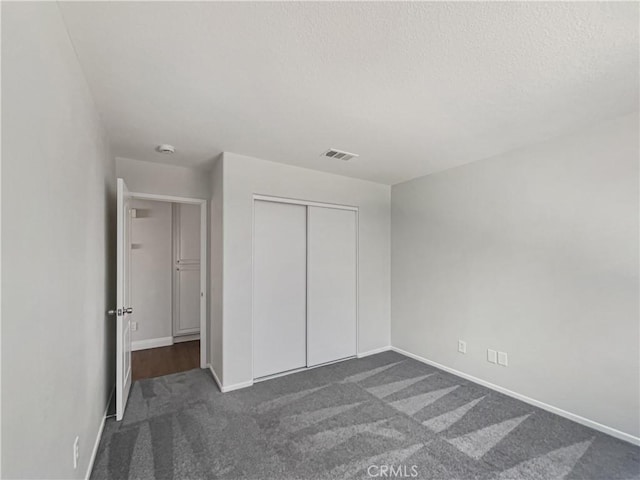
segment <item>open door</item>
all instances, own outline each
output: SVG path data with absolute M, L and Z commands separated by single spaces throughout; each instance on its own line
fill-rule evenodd
M 130 248 L 131 214 L 129 191 L 123 179 L 117 178 L 117 292 L 116 319 L 117 323 L 116 350 L 116 417 L 118 421 L 122 420 L 132 382 L 131 367 L 131 325 L 130 314 L 132 313 L 130 293 Z

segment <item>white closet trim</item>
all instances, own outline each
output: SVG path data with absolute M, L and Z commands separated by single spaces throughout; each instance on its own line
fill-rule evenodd
M 294 199 L 257 194 L 253 194 L 253 200 L 267 201 L 280 203 L 299 204 L 297 205 L 313 206 L 345 210 L 358 211 L 358 207 L 352 206 L 343 205 L 327 203 Z

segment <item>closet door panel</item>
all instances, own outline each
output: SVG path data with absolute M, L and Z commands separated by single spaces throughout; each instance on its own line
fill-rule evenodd
M 254 379 L 306 366 L 306 206 L 260 201 L 254 201 L 254 254 L 253 353 Z
M 174 305 L 176 313 L 174 329 L 174 336 L 199 333 L 200 329 L 200 270 L 199 265 L 182 265 L 176 272 L 176 290 L 174 298 Z
M 308 207 L 308 227 L 307 318 L 308 338 L 307 365 L 312 366 L 356 355 L 357 277 L 357 227 L 355 211 L 316 207 Z
M 195 264 L 199 262 L 200 254 L 200 224 L 201 220 L 200 215 L 200 205 L 190 204 L 174 204 L 178 210 L 177 215 L 179 227 L 179 238 L 177 255 L 180 260 L 195 260 Z
M 174 261 L 173 288 L 173 336 L 198 334 L 200 330 L 200 211 L 199 205 L 173 203 L 173 239 Z

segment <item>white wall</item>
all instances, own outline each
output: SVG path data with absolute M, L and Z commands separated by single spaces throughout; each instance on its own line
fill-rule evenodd
M 173 271 L 172 232 L 172 203 L 163 202 L 134 199 L 131 206 L 137 209 L 137 218 L 132 218 L 131 237 L 131 293 L 133 313 L 131 320 L 138 323 L 138 330 L 132 332 L 132 342 L 172 337 L 172 277 Z
M 223 212 L 224 235 L 223 336 L 223 385 L 228 386 L 252 380 L 252 231 L 253 193 L 330 203 L 359 206 L 359 353 L 389 346 L 390 334 L 390 231 L 390 186 L 286 165 L 225 152 L 223 156 L 224 199 Z
M 214 165 L 211 175 L 211 187 L 212 191 L 210 209 L 210 233 L 211 243 L 210 248 L 211 252 L 210 259 L 210 313 L 210 336 L 208 358 L 219 380 L 223 382 L 223 358 L 222 354 L 223 316 L 223 161 L 221 156 Z
M 2 3 L 2 396 L 2 478 L 84 478 L 114 382 L 114 318 L 106 316 L 106 310 L 115 306 L 114 294 L 115 239 L 114 235 L 115 169 L 100 121 L 56 3 Z M 73 469 L 72 447 L 76 434 L 80 439 L 79 468 Z
M 148 193 L 206 199 L 210 197 L 210 175 L 201 169 L 197 169 L 116 157 L 116 175 L 124 179 L 130 191 L 141 193 Z
M 394 346 L 634 436 L 640 435 L 640 393 L 638 282 L 639 171 L 638 118 L 637 113 L 570 136 L 392 186 L 392 342 Z M 505 368 L 486 362 L 487 347 L 509 353 L 509 366 Z M 468 354 L 457 354 L 457 339 L 467 340 Z

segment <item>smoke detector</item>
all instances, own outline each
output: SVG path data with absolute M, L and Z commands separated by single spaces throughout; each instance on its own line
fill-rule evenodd
M 156 147 L 156 151 L 160 153 L 167 154 L 171 154 L 175 153 L 175 147 L 171 145 L 167 144 L 163 144 Z
M 358 154 L 351 153 L 335 149 L 330 149 L 326 151 L 320 156 L 336 159 L 339 159 L 344 161 L 348 161 L 359 156 Z

